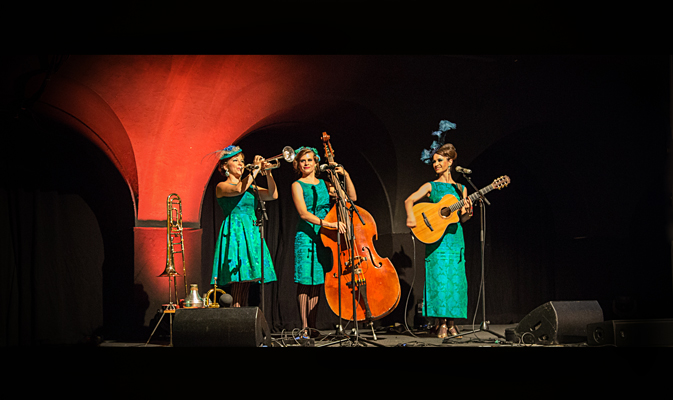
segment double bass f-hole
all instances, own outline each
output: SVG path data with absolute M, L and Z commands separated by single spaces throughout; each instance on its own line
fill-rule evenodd
M 369 258 L 371 261 L 372 265 L 376 268 L 380 268 L 384 265 L 379 260 L 378 264 L 374 264 L 374 258 L 369 247 L 365 246 L 363 246 L 362 249 L 364 251 L 366 250 L 369 254 Z

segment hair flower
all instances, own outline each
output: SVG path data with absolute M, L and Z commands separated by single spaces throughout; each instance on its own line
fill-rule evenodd
M 437 149 L 443 145 L 447 130 L 456 129 L 456 124 L 451 122 L 447 120 L 441 120 L 439 124 L 439 130 L 432 132 L 432 136 L 437 136 L 437 140 L 434 140 L 430 146 L 430 148 L 422 150 L 421 155 L 421 159 L 424 163 L 429 164 L 432 162 L 432 158 Z

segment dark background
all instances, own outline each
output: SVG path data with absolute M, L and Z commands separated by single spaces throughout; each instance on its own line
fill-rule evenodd
M 515 56 L 489 56 L 483 77 L 464 56 L 447 63 L 465 79 L 451 97 L 457 108 L 432 120 L 417 121 L 422 110 L 444 100 L 448 89 L 440 86 L 430 93 L 400 92 L 394 78 L 425 80 L 426 56 L 408 62 L 371 87 L 370 96 L 392 97 L 419 107 L 407 109 L 410 128 L 421 122 L 428 129 L 384 130 L 380 120 L 350 103 L 310 104 L 298 112 L 312 116 L 297 122 L 273 125 L 249 133 L 238 144 L 266 157 L 278 154 L 284 145 L 320 147 L 319 136 L 324 130 L 331 134 L 338 161 L 351 171 L 361 205 L 377 220 L 379 239 L 375 244 L 380 255 L 391 258 L 401 280 L 402 298 L 395 312 L 378 323 L 412 322 L 423 283 L 423 245 L 413 241 L 404 224 L 403 201 L 413 190 L 434 177 L 430 167 L 420 162 L 420 150 L 428 148 L 441 118 L 457 123 L 457 129 L 448 133 L 446 141 L 456 144 L 459 164 L 475 171 L 471 178 L 480 189 L 505 174 L 513 181 L 506 189 L 488 194 L 492 205 L 486 207 L 486 237 L 485 268 L 487 316 L 491 323 L 516 323 L 535 307 L 552 300 L 598 300 L 606 319 L 671 318 L 672 285 L 670 235 L 670 56 Z M 3 180 L 1 196 L 2 322 L 3 344 L 83 343 L 102 331 L 107 338 L 131 335 L 143 324 L 141 316 L 130 323 L 121 312 L 133 298 L 133 209 L 124 180 L 98 149 L 74 133 L 8 101 L 2 108 L 2 160 Z M 267 203 L 270 220 L 265 231 L 280 281 L 268 286 L 267 318 L 275 330 L 296 328 L 298 321 L 290 261 L 296 216 L 288 190 L 281 190 L 280 200 Z M 479 282 L 481 278 L 478 213 L 465 227 L 469 292 L 468 318 L 457 323 L 480 322 Z M 222 214 L 209 199 L 219 176 L 215 175 L 205 193 L 201 225 L 204 230 L 202 278 L 208 281 L 212 244 Z M 289 164 L 274 172 L 279 186 L 288 188 L 294 178 Z M 322 301 L 320 328 L 330 328 L 335 319 Z M 484 144 L 481 129 L 496 126 L 500 133 Z

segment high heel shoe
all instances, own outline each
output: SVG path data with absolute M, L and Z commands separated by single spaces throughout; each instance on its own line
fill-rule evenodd
M 454 337 L 458 338 L 462 338 L 463 337 L 459 335 L 459 333 L 458 329 L 454 326 L 452 324 L 452 326 L 448 328 L 448 334 L 449 334 Z
M 442 324 L 439 328 L 437 332 L 437 337 L 440 338 L 446 338 L 449 330 L 446 324 Z

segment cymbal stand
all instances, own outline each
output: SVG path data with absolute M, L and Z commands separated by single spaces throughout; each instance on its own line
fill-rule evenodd
M 462 332 L 457 336 L 448 336 L 444 338 L 443 343 L 447 343 L 455 338 L 479 332 L 486 332 L 503 339 L 505 339 L 505 337 L 489 329 L 489 322 L 486 317 L 486 302 L 485 279 L 485 229 L 486 223 L 485 212 L 485 208 L 484 204 L 489 205 L 491 204 L 481 191 L 480 192 L 464 171 L 462 174 L 467 181 L 479 195 L 480 217 L 480 226 L 481 232 L 480 241 L 481 247 L 480 251 L 481 261 L 481 283 L 480 281 L 482 297 L 482 313 L 483 319 L 479 328 L 468 332 Z

